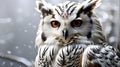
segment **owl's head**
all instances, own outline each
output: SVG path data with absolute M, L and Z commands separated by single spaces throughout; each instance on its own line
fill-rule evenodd
M 80 36 L 82 37 L 91 38 L 92 36 L 92 32 L 96 32 L 92 30 L 94 29 L 93 28 L 97 27 L 92 24 L 98 24 L 100 23 L 96 20 L 95 20 L 96 18 L 93 13 L 93 9 L 99 5 L 100 4 L 99 1 L 101 0 L 87 0 L 81 3 L 74 2 L 68 1 L 65 2 L 57 5 L 53 5 L 48 3 L 43 0 L 39 0 L 41 1 L 36 1 L 37 7 L 37 11 L 41 13 L 41 19 L 38 31 L 38 36 L 40 36 L 35 39 L 40 42 L 40 43 L 49 40 L 53 41 L 54 39 L 57 40 L 62 41 L 66 43 L 70 41 L 72 39 L 76 38 Z M 99 29 L 101 30 L 100 26 Z

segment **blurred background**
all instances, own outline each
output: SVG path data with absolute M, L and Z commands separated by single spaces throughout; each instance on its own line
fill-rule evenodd
M 36 35 L 37 29 L 39 23 L 40 17 L 40 15 L 35 9 L 36 4 L 35 3 L 36 0 L 1 0 L 0 3 L 0 67 L 25 67 L 29 66 L 32 67 L 32 63 L 34 62 L 35 57 L 37 53 L 35 46 L 35 43 L 34 43 Z M 111 45 L 120 49 L 120 24 L 119 7 L 119 0 L 102 0 L 102 4 L 96 9 L 94 13 L 98 16 L 100 21 L 103 26 L 104 33 L 107 37 L 108 39 L 108 43 Z M 65 0 L 45 0 L 48 2 L 53 4 L 57 4 L 61 2 L 61 3 L 67 1 Z M 72 0 L 71 1 L 81 2 L 84 0 Z M 11 60 L 15 58 L 19 60 Z

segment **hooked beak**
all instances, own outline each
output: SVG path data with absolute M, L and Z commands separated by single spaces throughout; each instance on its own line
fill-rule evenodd
M 66 40 L 68 36 L 68 32 L 65 28 L 63 31 L 63 36 L 65 40 Z

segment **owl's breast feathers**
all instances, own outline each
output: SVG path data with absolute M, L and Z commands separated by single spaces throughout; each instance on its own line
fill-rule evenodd
M 109 46 L 103 46 L 103 47 L 96 45 L 91 45 L 87 46 L 84 44 L 79 44 L 75 45 L 71 45 L 65 46 L 64 47 L 56 45 L 52 45 L 48 46 L 46 45 L 39 47 L 38 54 L 36 58 L 35 67 L 119 67 L 120 65 L 120 59 L 117 55 L 117 53 L 115 49 L 113 47 Z

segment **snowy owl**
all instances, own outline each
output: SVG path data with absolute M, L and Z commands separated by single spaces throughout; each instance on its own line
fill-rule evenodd
M 36 1 L 37 8 L 35 9 L 40 13 L 41 17 L 40 22 L 38 29 L 36 40 L 36 45 L 38 48 L 38 53 L 35 60 L 35 67 L 120 67 L 120 60 L 117 54 L 117 50 L 111 46 L 108 46 L 106 40 L 106 38 L 103 33 L 101 24 L 100 23 L 98 19 L 95 15 L 93 11 L 93 10 L 101 4 L 100 1 L 101 0 L 87 0 L 80 3 L 68 1 L 55 5 L 50 4 L 43 0 L 38 0 L 40 1 Z

